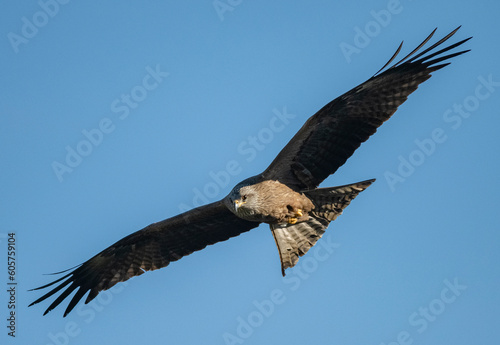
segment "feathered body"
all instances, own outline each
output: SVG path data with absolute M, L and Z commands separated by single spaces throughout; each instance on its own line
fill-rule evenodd
M 290 219 L 296 217 L 299 211 L 304 215 L 297 217 L 297 221 L 304 221 L 309 219 L 308 213 L 314 208 L 313 202 L 302 193 L 295 191 L 278 181 L 272 180 L 266 180 L 250 184 L 256 179 L 252 178 L 242 182 L 241 186 L 236 186 L 224 200 L 225 203 L 232 212 L 239 217 L 246 220 L 271 224 L 284 223 Z M 236 208 L 234 201 L 243 199 L 245 199 L 240 206 Z
M 411 93 L 435 71 L 450 63 L 446 61 L 468 50 L 441 55 L 466 42 L 468 38 L 441 49 L 434 50 L 456 33 L 458 28 L 430 47 L 416 54 L 431 38 L 435 30 L 416 48 L 401 60 L 386 69 L 400 51 L 401 45 L 389 61 L 370 79 L 330 102 L 310 117 L 264 172 L 240 183 L 224 199 L 192 210 L 146 227 L 122 239 L 70 271 L 57 280 L 36 289 L 41 289 L 60 283 L 56 287 L 35 301 L 31 305 L 38 303 L 61 291 L 60 295 L 48 306 L 45 315 L 76 290 L 64 314 L 65 317 L 88 292 L 85 304 L 95 298 L 99 292 L 110 288 L 117 283 L 159 268 L 212 244 L 223 241 L 255 228 L 262 222 L 269 223 L 279 251 L 282 272 L 296 264 L 299 257 L 305 254 L 320 238 L 328 226 L 360 192 L 367 188 L 374 180 L 369 180 L 339 187 L 317 189 L 320 183 L 345 163 L 358 147 L 376 132 L 377 128 L 390 118 Z

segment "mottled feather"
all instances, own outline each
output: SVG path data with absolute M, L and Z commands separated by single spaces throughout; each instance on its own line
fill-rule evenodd
M 147 271 L 155 270 L 166 266 L 170 263 L 212 244 L 226 240 L 258 226 L 258 222 L 252 222 L 239 218 L 229 211 L 223 203 L 221 201 L 200 207 L 166 220 L 152 224 L 145 228 L 129 235 L 104 250 L 59 279 L 49 284 L 33 289 L 38 290 L 60 283 L 56 288 L 34 301 L 31 305 L 38 303 L 42 301 L 63 289 L 63 293 L 47 308 L 44 315 L 61 303 L 68 295 L 77 290 L 65 311 L 64 316 L 68 314 L 85 294 L 90 291 L 85 303 L 90 302 L 101 291 L 106 290 L 118 283 L 140 275 Z
M 376 132 L 377 128 L 385 122 L 420 84 L 429 78 L 433 72 L 449 64 L 443 62 L 466 52 L 466 50 L 439 56 L 463 44 L 467 39 L 434 51 L 456 33 L 458 28 L 419 54 L 415 54 L 430 40 L 434 31 L 416 48 L 401 60 L 386 69 L 401 51 L 401 45 L 386 64 L 370 79 L 327 104 L 308 120 L 263 173 L 241 182 L 222 200 L 151 225 L 124 238 L 75 268 L 65 271 L 62 277 L 35 290 L 53 287 L 51 291 L 34 301 L 32 305 L 60 293 L 47 309 L 45 314 L 57 306 L 70 295 L 74 293 L 64 314 L 65 317 L 88 292 L 85 304 L 95 298 L 99 292 L 147 271 L 158 269 L 208 245 L 229 239 L 258 226 L 261 221 L 271 223 L 295 216 L 300 208 L 304 216 L 295 224 L 270 224 L 280 255 L 283 275 L 286 268 L 293 267 L 297 262 L 321 237 L 328 226 L 356 196 L 370 184 L 372 180 L 334 188 L 315 189 L 323 180 L 342 166 L 360 145 Z M 248 208 L 249 202 L 240 208 L 242 214 L 254 218 L 245 220 L 236 215 L 233 195 L 239 194 L 238 188 L 253 185 L 263 198 L 256 198 L 258 204 Z M 259 185 L 266 186 L 263 191 L 258 191 Z M 283 195 L 283 201 L 276 195 Z M 312 211 L 310 201 L 315 206 Z
M 282 275 L 285 276 L 285 270 L 296 265 L 300 257 L 307 253 L 323 235 L 330 222 L 336 219 L 357 195 L 371 185 L 375 180 L 374 179 L 342 186 L 327 188 L 321 188 L 303 192 L 313 203 L 315 207 L 307 221 L 295 224 L 271 224 L 270 227 L 274 237 L 278 250 L 280 256 Z
M 435 52 L 431 51 L 447 40 L 458 30 L 458 28 L 421 53 L 431 53 L 427 56 L 417 55 L 413 59 L 407 60 L 429 40 L 432 34 L 425 39 L 422 43 L 402 60 L 381 73 L 376 75 L 327 104 L 314 115 L 308 119 L 304 125 L 279 154 L 262 175 L 263 179 L 275 179 L 296 190 L 313 189 L 345 163 L 358 147 L 376 132 L 377 128 L 390 118 L 398 108 L 419 85 L 431 77 L 431 73 L 447 65 L 439 63 L 469 51 L 466 50 L 433 59 L 437 55 L 441 54 L 466 42 L 469 38 Z M 389 61 L 395 58 L 396 53 Z

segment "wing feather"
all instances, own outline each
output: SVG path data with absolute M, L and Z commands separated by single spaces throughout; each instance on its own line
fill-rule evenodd
M 398 108 L 419 85 L 431 77 L 432 72 L 445 66 L 449 63 L 437 64 L 469 51 L 461 51 L 440 57 L 435 56 L 457 47 L 466 42 L 468 38 L 434 52 L 433 49 L 438 47 L 456 33 L 457 28 L 434 44 L 409 60 L 408 59 L 425 45 L 433 35 L 434 31 L 415 49 L 401 60 L 381 73 L 376 75 L 327 104 L 309 119 L 262 174 L 263 179 L 278 180 L 295 190 L 314 189 L 327 177 L 335 172 L 354 152 L 360 145 L 376 132 L 377 128 L 390 118 Z M 393 61 L 400 50 L 400 46 L 389 62 Z M 386 62 L 382 70 L 389 64 Z
M 187 212 L 166 220 L 152 224 L 145 228 L 125 237 L 55 281 L 32 290 L 40 290 L 58 284 L 55 288 L 33 302 L 30 306 L 41 302 L 62 290 L 61 294 L 50 304 L 44 315 L 59 305 L 74 291 L 76 291 L 65 311 L 64 316 L 68 314 L 84 296 L 88 291 L 89 293 L 84 303 L 88 303 L 97 296 L 100 291 L 106 290 L 118 283 L 152 270 L 158 269 L 166 266 L 170 263 L 212 244 L 231 238 L 258 226 L 260 223 L 247 221 L 239 218 L 229 211 L 223 203 L 219 201 Z

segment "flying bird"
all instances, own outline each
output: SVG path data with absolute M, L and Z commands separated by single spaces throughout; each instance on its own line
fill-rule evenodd
M 419 85 L 431 77 L 431 73 L 448 65 L 447 60 L 469 51 L 448 52 L 469 40 L 471 37 L 445 47 L 441 45 L 457 32 L 459 27 L 426 49 L 420 52 L 434 34 L 436 29 L 419 45 L 404 58 L 388 67 L 400 52 L 402 43 L 386 64 L 371 78 L 330 102 L 307 120 L 303 126 L 262 173 L 244 180 L 236 185 L 227 196 L 220 200 L 150 225 L 125 237 L 80 265 L 59 273 L 66 273 L 61 278 L 33 290 L 55 287 L 33 302 L 31 306 L 61 292 L 45 311 L 44 315 L 56 307 L 71 294 L 75 292 L 64 313 L 65 317 L 88 292 L 85 303 L 89 303 L 102 291 L 145 272 L 161 268 L 209 245 L 226 240 L 257 227 L 262 223 L 269 224 L 277 246 L 283 275 L 286 269 L 295 266 L 300 256 L 304 255 L 321 237 L 331 222 L 337 218 L 355 197 L 372 183 L 374 179 L 336 187 L 318 188 L 321 182 L 343 165 L 359 146 L 375 133 L 378 127 L 392 116 L 398 108 Z

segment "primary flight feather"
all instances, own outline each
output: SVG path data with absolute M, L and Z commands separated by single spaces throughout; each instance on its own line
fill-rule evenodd
M 469 51 L 448 52 L 468 41 L 470 37 L 443 48 L 438 48 L 457 32 L 457 28 L 428 48 L 419 52 L 434 34 L 436 29 L 416 48 L 401 60 L 386 69 L 400 52 L 401 46 L 386 64 L 371 78 L 327 104 L 309 119 L 277 156 L 266 170 L 237 184 L 227 196 L 221 200 L 150 225 L 120 240 L 77 267 L 60 273 L 66 273 L 60 278 L 35 290 L 53 287 L 49 292 L 33 302 L 30 306 L 38 303 L 60 292 L 46 310 L 44 316 L 75 291 L 64 313 L 65 317 L 88 292 L 85 303 L 90 302 L 98 293 L 144 272 L 161 268 L 208 245 L 223 241 L 257 227 L 261 222 L 269 224 L 279 252 L 282 274 L 290 267 L 316 243 L 329 225 L 357 195 L 372 183 L 374 179 L 343 186 L 327 188 L 317 188 L 322 181 L 343 165 L 359 146 L 371 136 L 384 121 L 388 120 L 397 109 L 419 85 L 431 77 L 431 73 L 449 64 L 447 60 Z

